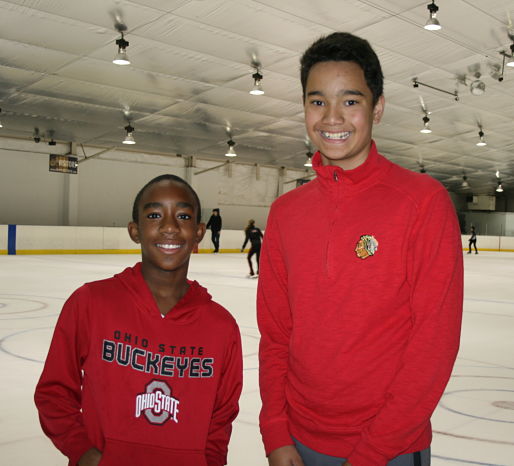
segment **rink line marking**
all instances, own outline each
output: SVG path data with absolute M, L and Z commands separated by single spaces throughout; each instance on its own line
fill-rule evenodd
M 463 416 L 486 421 L 501 423 L 514 424 L 514 420 L 510 421 L 510 420 L 497 419 L 488 417 L 474 415 L 448 407 L 445 403 L 444 399 L 449 395 L 451 395 L 472 392 L 503 392 L 514 393 L 514 390 L 501 389 L 487 388 L 481 389 L 468 389 L 454 390 L 444 393 L 443 398 L 439 403 L 438 406 L 452 413 Z M 514 445 L 514 442 L 509 442 L 508 445 Z
M 457 361 L 468 361 L 485 365 L 492 369 L 499 369 L 497 368 L 503 369 L 514 370 L 514 367 L 506 366 L 501 364 L 488 362 L 477 360 L 466 358 L 457 357 Z
M 510 304 L 510 305 L 514 304 L 514 301 L 501 300 L 484 298 L 470 298 L 466 297 L 465 296 L 464 301 L 483 302 L 499 304 Z
M 141 254 L 141 249 L 16 249 L 16 255 L 49 255 L 72 254 Z M 226 253 L 230 254 L 237 253 L 241 253 L 240 249 L 220 249 L 219 253 Z M 199 254 L 212 254 L 214 249 L 200 249 L 196 252 Z M 6 251 L 1 254 L 7 254 L 7 249 Z
M 1 316 L 6 315 L 15 315 L 27 313 L 32 312 L 36 312 L 48 308 L 48 303 L 36 300 L 23 298 L 8 297 L 6 298 L 12 300 L 33 303 L 37 303 L 35 304 L 40 306 L 33 309 L 6 312 L 2 311 L 0 314 Z M 10 308 L 7 305 L 7 303 L 3 302 L 1 307 L 7 307 L 7 311 Z M 0 300 L 5 295 L 0 294 Z M 13 320 L 11 319 L 2 319 L 0 316 L 0 320 Z
M 435 430 L 433 430 L 433 433 L 436 434 L 447 436 L 455 438 L 467 440 L 478 441 L 488 443 L 507 445 L 514 445 L 514 443 L 512 442 L 500 440 L 490 439 L 486 439 L 482 438 L 463 435 L 455 434 L 447 432 Z
M 447 461 L 451 461 L 453 462 L 471 464 L 485 466 L 508 466 L 506 465 L 491 463 L 485 463 L 468 460 L 463 460 L 465 459 L 446 457 L 432 454 L 432 458 L 435 458 Z
M 16 255 L 48 255 L 85 254 L 83 255 L 92 254 L 140 254 L 142 250 L 138 249 L 23 249 L 19 250 L 16 250 Z
M 32 332 L 36 330 L 44 330 L 53 329 L 53 327 L 43 327 L 39 328 L 34 328 L 17 332 L 9 335 L 7 335 L 0 339 L 0 351 L 13 357 L 29 361 L 40 363 L 44 363 L 44 360 L 39 360 L 19 355 L 20 354 L 13 353 L 8 350 L 4 347 L 4 342 L 13 337 L 22 334 Z

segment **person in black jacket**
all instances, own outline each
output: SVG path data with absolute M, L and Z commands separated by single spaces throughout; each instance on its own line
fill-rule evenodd
M 250 270 L 249 276 L 252 277 L 255 275 L 251 259 L 254 254 L 256 255 L 257 269 L 257 276 L 259 272 L 259 264 L 261 245 L 261 240 L 263 237 L 261 230 L 255 226 L 255 220 L 250 219 L 248 225 L 245 230 L 245 240 L 241 250 L 242 253 L 248 241 L 250 241 L 251 247 L 248 253 L 247 258 Z
M 213 253 L 219 253 L 219 246 L 220 232 L 222 228 L 222 219 L 220 215 L 220 208 L 216 208 L 212 210 L 212 214 L 206 226 L 207 229 L 211 228 L 211 239 L 214 246 L 214 249 Z
M 475 250 L 475 254 L 478 254 L 477 245 L 476 247 L 477 238 L 476 231 L 474 226 L 471 226 L 471 236 L 469 239 L 469 249 L 468 254 L 471 254 L 472 252 L 472 245 L 473 245 Z

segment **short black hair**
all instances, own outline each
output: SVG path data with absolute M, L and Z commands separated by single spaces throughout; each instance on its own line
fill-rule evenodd
M 138 223 L 139 219 L 139 212 L 138 210 L 141 199 L 146 189 L 152 185 L 161 181 L 166 180 L 184 184 L 186 187 L 192 194 L 194 198 L 197 205 L 197 223 L 201 223 L 201 204 L 198 196 L 195 190 L 191 186 L 190 184 L 180 177 L 172 174 L 164 174 L 154 178 L 144 185 L 140 190 L 136 196 L 133 204 L 132 213 L 132 218 L 133 222 Z
M 303 100 L 305 100 L 306 85 L 310 70 L 315 65 L 320 62 L 335 61 L 349 61 L 357 63 L 363 70 L 366 82 L 373 95 L 373 105 L 375 105 L 380 97 L 383 93 L 383 75 L 380 63 L 378 57 L 367 40 L 361 38 L 349 33 L 343 32 L 336 32 L 326 36 L 323 36 L 315 41 L 311 45 L 304 53 L 300 61 L 300 71 L 303 94 Z

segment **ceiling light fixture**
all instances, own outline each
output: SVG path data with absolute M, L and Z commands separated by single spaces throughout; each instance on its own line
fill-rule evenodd
M 430 120 L 428 116 L 426 115 L 422 118 L 424 127 L 420 130 L 421 133 L 428 134 L 432 132 L 429 125 Z
M 487 144 L 484 137 L 485 136 L 483 131 L 481 127 L 479 127 L 479 131 L 478 133 L 479 137 L 479 141 L 476 144 L 477 146 L 482 147 L 487 145 Z
M 231 138 L 227 143 L 228 147 L 229 147 L 226 153 L 225 152 L 225 156 L 230 157 L 236 157 L 237 155 L 237 154 L 234 149 L 234 147 L 236 144 Z
M 465 175 L 463 175 L 463 180 L 461 184 L 461 187 L 464 189 L 469 189 L 470 187 L 470 186 L 467 180 L 467 176 Z
M 136 142 L 133 136 L 133 132 L 135 131 L 135 128 L 130 125 L 130 122 L 128 125 L 123 128 L 126 130 L 127 134 L 125 138 L 122 142 L 124 144 L 132 145 L 137 143 Z
M 120 31 L 121 34 L 121 38 L 116 40 L 116 44 L 118 45 L 118 52 L 116 56 L 113 61 L 114 64 L 121 65 L 129 65 L 130 61 L 127 55 L 126 48 L 128 47 L 129 43 L 129 42 L 124 39 L 124 35 L 122 31 Z
M 261 82 L 264 76 L 260 73 L 258 68 L 256 68 L 255 73 L 251 75 L 254 80 L 254 84 L 253 88 L 248 92 L 252 95 L 262 95 L 264 94 L 264 90 L 262 88 L 262 84 Z
M 513 67 L 514 67 L 514 42 L 510 47 L 511 52 L 510 55 L 505 52 L 503 52 L 504 56 L 506 56 L 509 60 L 506 64 L 506 66 Z
M 476 72 L 474 76 L 475 76 L 475 80 L 471 82 L 470 86 L 470 90 L 471 94 L 476 96 L 483 95 L 485 91 L 485 83 L 481 80 L 480 79 L 481 75 L 480 72 Z
M 429 10 L 430 14 L 429 18 L 424 27 L 427 30 L 433 31 L 440 30 L 441 26 L 436 16 L 437 16 L 437 12 L 440 8 L 435 4 L 434 0 L 432 0 L 432 3 L 427 5 L 427 9 Z
M 497 185 L 496 192 L 503 192 L 502 181 L 500 177 L 500 173 L 498 169 L 495 174 L 496 177 L 498 181 L 497 180 Z
M 417 88 L 421 85 L 440 92 L 453 96 L 455 101 L 459 101 L 458 91 L 456 90 L 453 92 L 447 91 L 445 90 L 419 81 L 417 77 L 413 77 L 415 78 L 412 78 L 413 88 Z
M 56 146 L 56 140 L 55 142 L 54 137 L 55 131 L 53 130 L 48 130 L 47 132 L 47 136 L 51 139 L 48 141 L 48 145 L 51 146 Z
M 312 167 L 312 159 L 313 153 L 309 151 L 306 154 L 307 158 L 304 164 L 305 167 Z

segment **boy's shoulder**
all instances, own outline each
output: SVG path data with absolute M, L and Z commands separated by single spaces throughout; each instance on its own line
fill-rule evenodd
M 392 167 L 388 172 L 388 176 L 381 179 L 383 183 L 396 191 L 418 203 L 430 197 L 438 192 L 447 191 L 443 184 L 426 173 L 418 173 L 403 167 L 393 162 L 389 161 Z
M 317 189 L 318 181 L 315 177 L 314 179 L 283 194 L 274 200 L 271 207 L 275 210 L 276 209 L 287 209 L 292 204 L 299 202 L 303 202 L 303 199 L 307 198 L 311 196 L 313 191 Z
M 216 325 L 223 326 L 237 330 L 238 330 L 238 326 L 236 321 L 233 315 L 223 306 L 217 302 L 211 299 L 209 302 L 205 302 L 204 306 L 208 306 L 207 315 L 208 319 L 212 321 Z

